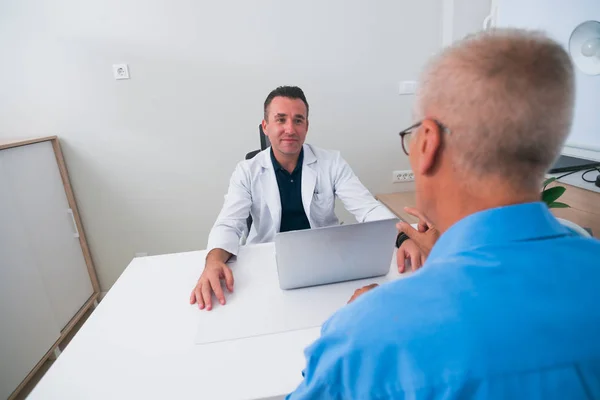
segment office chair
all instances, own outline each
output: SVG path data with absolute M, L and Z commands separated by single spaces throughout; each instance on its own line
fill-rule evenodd
M 256 155 L 270 146 L 270 142 L 268 138 L 264 133 L 262 126 L 262 124 L 258 124 L 259 131 L 260 149 L 252 151 L 246 154 L 245 160 L 253 159 Z M 252 217 L 249 215 L 247 219 L 248 234 L 249 234 L 252 222 Z
M 258 128 L 259 128 L 260 149 L 252 151 L 246 154 L 245 159 L 247 160 L 251 159 L 257 155 L 260 151 L 264 150 L 270 146 L 270 142 L 268 138 L 264 133 L 262 126 L 262 124 L 259 124 Z

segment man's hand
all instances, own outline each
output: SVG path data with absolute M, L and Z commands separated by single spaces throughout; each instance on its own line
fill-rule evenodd
M 421 251 L 419 247 L 414 241 L 409 239 L 410 240 L 405 240 L 397 251 L 397 264 L 399 273 L 403 273 L 407 270 L 406 261 L 410 259 L 410 264 L 412 271 L 416 271 L 418 269 L 422 267 L 425 262 L 426 257 Z
M 221 249 L 214 249 L 207 255 L 205 268 L 190 296 L 190 304 L 198 303 L 198 308 L 210 311 L 212 308 L 212 294 L 214 293 L 221 305 L 225 305 L 226 301 L 221 284 L 221 280 L 225 280 L 226 286 L 229 292 L 233 292 L 234 279 L 231 269 L 225 263 L 231 256 L 231 254 Z
M 440 235 L 439 231 L 432 224 L 419 210 L 413 208 L 405 207 L 404 210 L 409 214 L 419 218 L 418 228 L 416 230 L 409 224 L 405 222 L 399 222 L 397 225 L 398 230 L 405 233 L 418 248 L 424 258 L 428 257 L 430 252 Z
M 348 304 L 352 302 L 357 298 L 368 291 L 373 289 L 379 285 L 377 284 L 371 284 L 356 290 L 353 295 L 348 302 Z

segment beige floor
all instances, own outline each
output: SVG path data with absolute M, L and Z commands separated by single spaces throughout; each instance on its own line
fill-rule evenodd
M 53 364 L 54 360 L 48 359 L 40 368 L 19 394 L 15 398 L 15 400 L 21 400 L 25 399 Z M 90 308 L 82 317 L 78 323 L 74 327 L 59 346 L 62 351 L 68 344 L 74 336 L 79 330 L 83 324 L 91 314 L 93 312 L 93 308 Z

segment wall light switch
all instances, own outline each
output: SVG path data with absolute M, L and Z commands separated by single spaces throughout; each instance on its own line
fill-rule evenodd
M 408 95 L 415 94 L 417 89 L 417 81 L 401 81 L 399 85 L 399 94 L 402 95 Z
M 114 77 L 116 80 L 129 79 L 129 75 L 128 66 L 127 64 L 115 64 L 111 67 L 113 67 L 113 71 Z

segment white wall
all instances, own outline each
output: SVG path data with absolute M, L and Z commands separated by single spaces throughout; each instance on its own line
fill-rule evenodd
M 451 0 L 453 4 L 453 29 L 452 36 L 454 40 L 459 40 L 471 33 L 482 30 L 484 18 L 489 15 L 491 11 L 491 0 Z
M 204 249 L 208 233 L 220 208 L 230 175 L 237 161 L 259 145 L 257 127 L 262 115 L 262 104 L 269 91 L 280 84 L 301 85 L 311 106 L 309 142 L 321 147 L 339 149 L 371 192 L 392 192 L 400 188 L 391 184 L 391 170 L 409 168 L 396 133 L 410 122 L 412 98 L 397 95 L 399 80 L 416 79 L 427 58 L 441 47 L 442 0 L 409 1 L 311 0 L 288 2 L 277 0 L 183 1 L 153 0 L 55 1 L 3 0 L 0 4 L 0 138 L 59 134 L 100 281 L 104 291 L 112 285 L 137 251 L 153 254 Z M 111 64 L 129 63 L 131 80 L 114 81 Z M 464 19 L 478 26 L 485 15 L 464 15 Z

